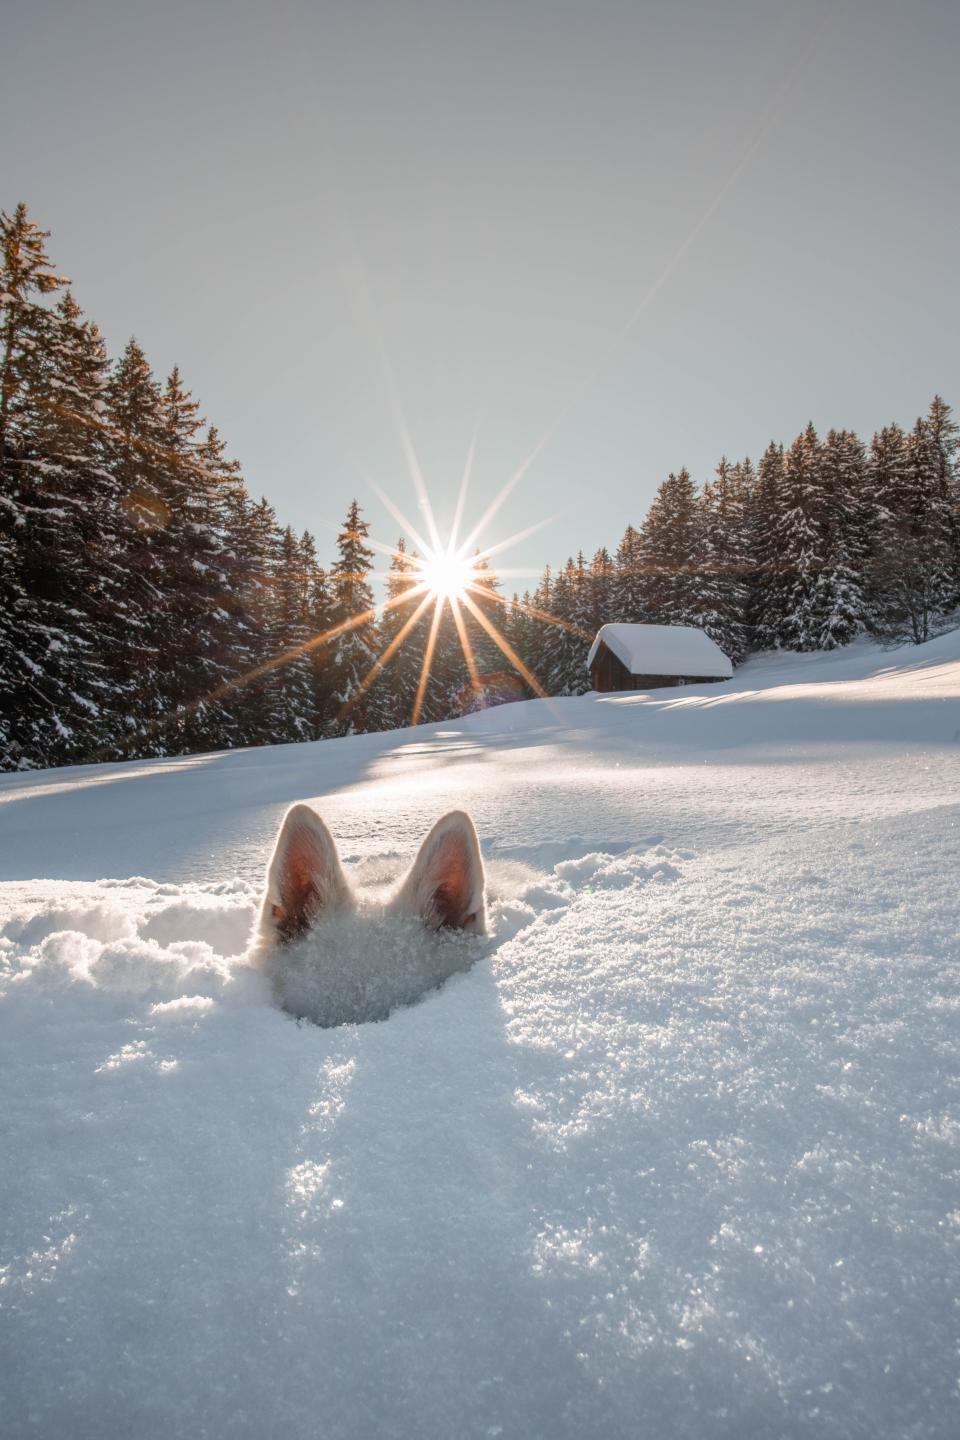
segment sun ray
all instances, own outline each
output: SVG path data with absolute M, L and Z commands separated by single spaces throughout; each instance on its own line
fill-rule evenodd
M 505 539 L 478 551 L 475 557 L 475 561 L 485 560 L 521 542 L 557 520 L 560 512 L 540 520 L 521 531 L 516 532 L 511 536 Z
M 373 479 L 368 477 L 367 482 L 381 502 L 401 527 L 406 532 L 421 551 L 429 551 L 433 548 L 387 495 L 385 491 Z
M 418 496 L 420 509 L 425 517 L 433 548 L 438 549 L 442 548 L 442 542 L 419 461 L 414 448 L 407 424 L 398 403 L 397 410 L 397 420 L 401 435 L 401 440 L 411 478 Z
M 563 629 L 569 633 L 574 634 L 585 641 L 592 642 L 594 637 L 592 632 L 588 632 L 571 622 L 565 620 L 527 602 L 516 599 L 517 607 L 530 616 Z M 491 589 L 485 589 L 481 590 L 477 587 L 471 587 L 474 593 L 481 593 L 485 596 L 494 600 L 505 608 L 509 609 L 513 602 Z
M 359 279 L 362 301 L 376 350 L 376 355 L 408 469 L 420 502 L 435 549 L 441 547 L 441 541 L 424 479 L 400 398 L 400 394 L 395 372 L 389 355 L 372 289 L 365 273 L 361 268 Z M 414 531 L 407 522 L 402 522 L 421 550 L 429 548 L 421 538 L 416 538 Z M 396 512 L 388 505 L 396 519 Z
M 395 547 L 368 535 L 365 539 L 365 543 L 381 554 L 394 558 L 403 553 Z M 313 524 L 338 533 L 341 528 L 341 524 L 321 517 L 314 520 Z M 395 516 L 401 529 L 409 531 L 406 520 Z M 369 478 L 361 472 L 363 480 L 373 488 L 375 484 Z
M 452 551 L 457 550 L 457 538 L 462 520 L 468 490 L 472 474 L 479 432 L 479 420 L 475 426 L 465 464 L 453 519 L 450 530 L 449 547 Z
M 411 719 L 411 725 L 418 725 L 432 666 L 432 662 L 443 608 L 443 601 L 436 600 L 431 625 L 425 650 Z
M 395 558 L 402 555 L 410 556 L 408 551 L 402 551 L 397 547 L 376 540 L 369 536 L 365 539 L 365 543 L 370 545 L 380 553 Z
M 418 621 L 434 597 L 428 592 L 422 596 L 420 603 L 384 651 L 377 658 L 352 695 L 342 705 L 337 718 L 339 724 L 349 715 L 369 688 L 388 664 L 413 627 Z M 406 600 L 414 591 L 412 587 L 397 599 Z
M 505 568 L 497 567 L 496 574 L 499 579 L 539 579 L 542 575 L 542 569 L 505 567 Z
M 546 699 L 548 694 L 540 683 L 516 653 L 513 648 L 473 601 L 465 592 L 462 597 L 463 602 L 477 621 L 497 646 L 505 657 L 526 682 L 538 697 Z
M 550 435 L 546 434 L 537 443 L 505 483 L 461 546 L 461 550 L 468 550 L 474 543 L 476 539 L 512 492 L 536 460 Z
M 450 603 L 451 610 L 466 663 L 471 684 L 474 694 L 480 694 L 481 685 L 472 644 L 469 637 L 460 607 L 458 596 L 450 596 Z
M 213 703 L 230 693 L 247 685 L 304 654 L 332 641 L 364 624 L 369 623 L 376 618 L 376 606 L 359 613 L 300 644 L 268 659 L 240 675 L 225 682 L 190 705 L 168 717 L 164 717 L 163 725 L 183 718 L 184 713 L 193 713 L 202 706 Z M 418 583 L 399 596 L 387 601 L 382 607 L 384 611 L 424 593 L 427 586 Z

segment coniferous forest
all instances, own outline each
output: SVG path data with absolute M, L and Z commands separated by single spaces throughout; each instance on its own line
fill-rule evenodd
M 283 525 L 266 499 L 254 500 L 215 427 L 208 425 L 177 368 L 159 381 L 135 339 L 115 361 L 48 256 L 44 233 L 20 206 L 0 224 L 0 769 L 11 770 L 311 739 L 408 724 L 417 702 L 432 607 L 392 646 L 418 606 L 401 598 L 416 582 L 415 560 L 400 541 L 385 584 L 392 608 L 378 611 L 370 581 L 375 559 L 360 506 L 350 505 L 329 564 L 321 563 L 314 537 Z M 960 605 L 960 486 L 957 427 L 939 395 L 908 431 L 889 423 L 866 443 L 849 429 L 819 435 L 811 423 L 788 445 L 772 442 L 758 460 L 722 461 L 699 488 L 684 468 L 664 479 L 639 529 L 629 524 L 618 546 L 546 571 L 535 593 L 505 598 L 495 576 L 481 567 L 478 607 L 548 694 L 571 695 L 589 688 L 585 657 L 598 625 L 615 620 L 698 625 L 737 662 L 753 651 L 833 649 L 863 633 L 921 643 L 949 623 Z M 476 665 L 471 677 L 453 618 L 446 608 L 437 628 L 432 666 L 417 709 L 428 722 L 532 692 L 479 622 L 464 616 Z

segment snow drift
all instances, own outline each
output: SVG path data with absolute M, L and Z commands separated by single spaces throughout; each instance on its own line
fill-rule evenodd
M 0 1376 L 5 1434 L 55 1437 L 304 1436 L 943 1437 L 957 1430 L 960 1125 L 957 1103 L 960 635 L 916 649 L 752 661 L 728 684 L 505 707 L 449 725 L 315 745 L 3 778 L 0 789 L 0 1023 L 5 1161 L 0 1219 Z M 462 806 L 475 817 L 491 874 L 488 936 L 479 962 L 382 1023 L 323 1030 L 284 1015 L 245 956 L 272 839 L 287 804 L 303 798 L 321 809 L 360 880 L 386 884 L 438 814 Z

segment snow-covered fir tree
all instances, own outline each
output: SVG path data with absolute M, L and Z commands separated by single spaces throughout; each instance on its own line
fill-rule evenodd
M 588 581 L 589 601 L 585 627 L 588 632 L 595 632 L 602 625 L 611 621 L 615 606 L 616 578 L 616 569 L 607 547 L 602 547 L 595 552 L 591 561 Z
M 365 542 L 369 534 L 369 523 L 362 517 L 360 504 L 354 499 L 349 507 L 343 528 L 337 537 L 338 557 L 330 571 L 332 597 L 331 618 L 335 633 L 330 645 L 331 701 L 335 711 L 330 722 L 331 733 L 353 733 L 367 728 L 368 699 L 365 695 L 357 701 L 356 696 L 378 655 L 374 600 L 369 578 L 373 565 L 373 551 Z
M 747 521 L 752 487 L 752 468 L 748 459 L 733 467 L 723 458 L 716 469 L 714 481 L 705 483 L 701 499 L 705 572 L 709 577 L 707 595 L 710 605 L 702 611 L 702 625 L 725 653 L 737 664 L 745 657 L 748 643 L 747 628 L 748 574 L 750 570 L 750 540 Z
M 502 693 L 504 671 L 509 668 L 509 663 L 487 627 L 504 636 L 509 624 L 509 609 L 503 604 L 498 580 L 485 557 L 476 555 L 473 562 L 473 582 L 469 597 L 471 603 L 486 622 L 486 626 L 476 619 L 469 605 L 460 602 L 461 618 L 473 659 L 475 676 L 471 676 L 465 657 L 454 655 L 455 667 L 460 682 L 457 708 L 461 714 L 496 703 Z
M 417 584 L 416 558 L 408 553 L 405 540 L 399 537 L 386 580 L 386 605 L 380 621 L 379 634 L 382 654 L 386 657 L 382 673 L 377 677 L 374 694 L 379 709 L 382 728 L 399 728 L 408 724 L 414 712 L 425 648 L 429 615 L 422 591 L 405 600 Z
M 114 725 L 103 656 L 110 643 L 116 572 L 113 554 L 102 552 L 110 537 L 114 498 L 95 419 L 101 401 L 106 359 L 98 332 L 86 324 L 72 296 L 64 295 L 56 306 L 42 303 L 66 284 L 52 269 L 45 248 L 46 237 L 19 206 L 12 216 L 0 215 L 0 335 L 0 716 L 0 764 L 9 769 L 25 764 L 55 764 L 88 757 L 108 742 Z
M 314 635 L 309 612 L 311 575 L 309 566 L 312 555 L 312 542 L 308 542 L 306 556 L 302 542 L 288 525 L 281 534 L 273 585 L 273 625 L 271 635 L 271 647 L 279 662 L 271 668 L 268 686 L 272 742 L 317 739 L 313 665 L 309 648 Z
M 718 606 L 713 573 L 710 567 L 704 513 L 696 488 L 688 471 L 682 468 L 662 482 L 649 509 L 641 531 L 640 555 L 644 573 L 644 615 L 650 623 L 703 626 L 710 621 L 710 629 L 717 626 Z
M 864 581 L 867 556 L 867 518 L 865 512 L 865 455 L 862 443 L 853 432 L 830 430 L 822 446 L 820 454 L 820 472 L 823 500 L 820 522 L 823 560 L 816 593 L 816 648 L 830 650 L 847 644 L 863 630 L 866 620 Z
M 640 532 L 632 525 L 628 525 L 618 546 L 615 557 L 615 575 L 612 590 L 612 611 L 610 622 L 640 623 L 645 619 L 644 607 L 645 601 L 643 568 Z
M 775 525 L 778 570 L 781 580 L 778 644 L 784 648 L 799 651 L 817 649 L 822 619 L 820 581 L 826 559 L 822 521 L 825 505 L 825 497 L 821 465 L 821 445 L 814 427 L 810 422 L 785 453 L 781 501 Z
M 870 565 L 869 584 L 875 628 L 889 635 L 908 634 L 919 644 L 928 639 L 937 623 L 952 607 L 955 601 L 952 532 L 956 514 L 942 490 L 940 449 L 932 442 L 925 419 L 919 418 L 909 437 L 896 425 L 887 426 L 874 437 L 870 458 L 872 488 L 877 508 L 874 550 Z
M 760 460 L 748 524 L 749 548 L 752 561 L 747 612 L 747 622 L 750 648 L 754 650 L 775 649 L 781 644 L 781 623 L 786 601 L 788 578 L 781 564 L 778 530 L 784 499 L 784 450 L 781 444 L 771 441 Z

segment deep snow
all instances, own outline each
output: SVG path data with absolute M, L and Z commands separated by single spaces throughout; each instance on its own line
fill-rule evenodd
M 920 648 L 753 660 L 725 685 L 510 706 L 446 725 L 318 744 L 0 779 L 0 956 L 3 1167 L 0 1231 L 0 1396 L 4 1436 L 575 1437 L 946 1437 L 958 1434 L 960 1171 L 957 823 L 960 770 L 960 633 Z M 491 863 L 491 933 L 474 968 L 383 1023 L 324 1030 L 283 1015 L 242 956 L 272 839 L 287 803 L 306 798 L 322 811 L 354 876 L 374 881 L 409 860 L 435 817 L 455 806 L 470 810 Z

